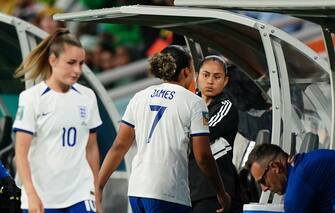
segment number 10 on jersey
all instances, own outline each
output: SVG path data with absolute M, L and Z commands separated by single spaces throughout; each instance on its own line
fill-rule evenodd
M 62 139 L 62 146 L 67 146 L 71 147 L 75 146 L 76 143 L 77 131 L 75 127 L 69 127 L 71 128 L 66 129 L 68 128 L 63 128 Z

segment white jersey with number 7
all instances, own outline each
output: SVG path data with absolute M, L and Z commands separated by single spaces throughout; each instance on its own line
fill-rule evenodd
M 150 87 L 137 93 L 131 100 L 122 119 L 122 122 L 134 128 L 135 132 L 138 151 L 133 160 L 132 165 L 132 170 L 129 183 L 128 195 L 142 197 L 153 198 L 176 203 L 189 206 L 191 205 L 190 200 L 188 181 L 188 157 L 190 145 L 190 137 L 195 136 L 209 135 L 208 124 L 208 112 L 205 104 L 202 99 L 183 87 L 176 84 L 166 83 Z

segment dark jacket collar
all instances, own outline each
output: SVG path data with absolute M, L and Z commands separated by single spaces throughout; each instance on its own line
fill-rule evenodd
M 220 102 L 224 100 L 225 100 L 229 99 L 229 95 L 223 91 L 224 92 L 222 92 L 213 98 L 212 102 L 208 105 L 208 109 L 209 108 L 214 105 L 215 105 Z M 201 97 L 201 93 L 202 92 L 198 91 L 195 93 L 200 97 Z

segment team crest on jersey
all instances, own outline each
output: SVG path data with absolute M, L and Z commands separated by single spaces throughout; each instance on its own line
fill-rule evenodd
M 16 120 L 22 120 L 23 118 L 24 110 L 24 106 L 19 106 L 16 114 Z
M 79 106 L 79 110 L 80 116 L 81 118 L 86 119 L 87 117 L 87 112 L 88 114 L 87 109 L 87 107 L 85 106 Z
M 209 119 L 209 115 L 208 112 L 204 111 L 202 112 L 203 120 L 203 125 L 208 126 Z

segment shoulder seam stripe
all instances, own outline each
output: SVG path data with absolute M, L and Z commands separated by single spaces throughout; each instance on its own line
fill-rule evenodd
M 213 116 L 210 118 L 209 123 L 209 124 L 215 121 L 220 114 L 223 109 L 225 105 L 225 102 L 223 102 L 221 107 L 220 108 L 219 112 L 218 112 Z
M 233 104 L 229 101 L 225 101 L 220 110 L 217 114 L 216 117 L 216 119 L 212 121 L 212 118 L 210 122 L 209 121 L 209 126 L 214 126 L 219 122 L 221 121 L 223 117 L 225 117 L 228 113 L 232 105 Z

